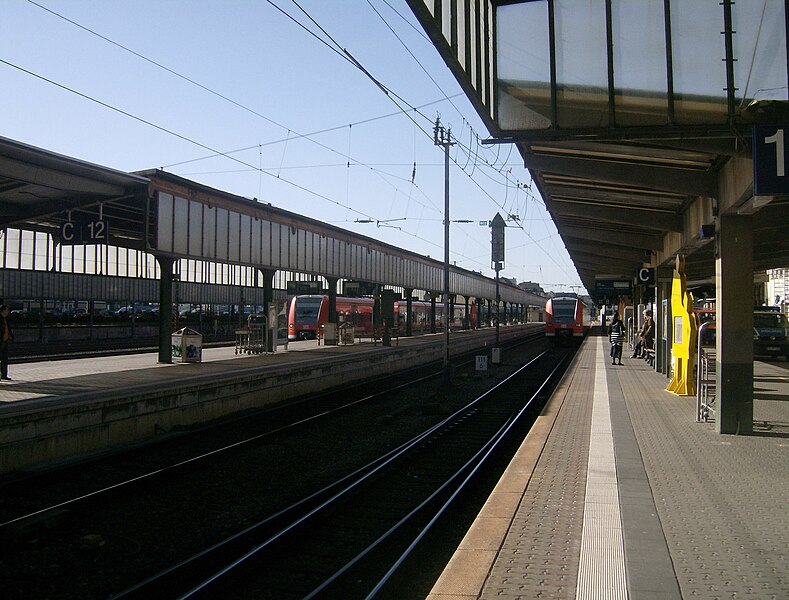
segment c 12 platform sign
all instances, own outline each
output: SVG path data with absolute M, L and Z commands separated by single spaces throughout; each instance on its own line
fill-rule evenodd
M 786 146 L 789 142 L 789 126 L 761 125 L 753 127 L 752 138 L 752 148 L 754 172 L 754 195 L 772 195 L 789 193 L 789 180 L 786 161 L 789 156 L 789 150 Z
M 80 219 L 70 220 L 62 224 L 60 230 L 60 243 L 65 245 L 88 244 L 109 244 L 110 226 L 106 219 Z

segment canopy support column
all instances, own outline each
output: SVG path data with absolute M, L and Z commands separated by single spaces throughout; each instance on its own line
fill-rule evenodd
M 752 216 L 722 215 L 718 219 L 716 270 L 716 385 L 717 401 L 716 426 L 718 433 L 749 434 L 753 432 L 753 304 L 753 247 Z
M 166 256 L 155 256 L 160 267 L 159 292 L 159 342 L 158 363 L 172 363 L 171 322 L 173 271 L 174 259 Z

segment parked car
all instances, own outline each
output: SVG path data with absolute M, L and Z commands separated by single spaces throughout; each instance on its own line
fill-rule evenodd
M 754 356 L 768 356 L 775 358 L 782 356 L 789 360 L 789 321 L 786 315 L 776 310 L 760 310 L 754 310 Z

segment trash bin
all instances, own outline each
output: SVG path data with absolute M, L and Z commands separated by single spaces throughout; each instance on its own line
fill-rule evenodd
M 335 323 L 328 322 L 322 325 L 323 331 L 322 336 L 324 341 L 324 345 L 333 346 L 337 345 L 337 324 Z
M 172 352 L 173 359 L 180 359 L 180 362 L 201 362 L 202 356 L 202 335 L 198 332 L 189 328 L 183 328 L 173 333 L 171 338 Z

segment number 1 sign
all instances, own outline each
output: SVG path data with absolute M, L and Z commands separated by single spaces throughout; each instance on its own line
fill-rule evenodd
M 772 195 L 789 193 L 789 181 L 786 175 L 786 162 L 787 150 L 786 146 L 789 136 L 783 126 L 754 126 L 753 133 L 754 195 Z

